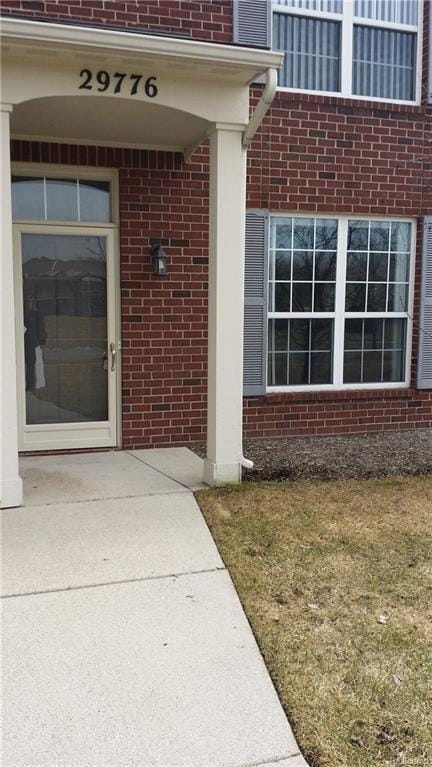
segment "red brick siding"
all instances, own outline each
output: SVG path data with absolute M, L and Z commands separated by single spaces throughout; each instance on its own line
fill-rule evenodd
M 384 391 L 345 391 L 332 393 L 328 392 L 275 394 L 260 398 L 246 398 L 244 408 L 244 424 L 245 434 L 250 437 L 268 437 L 337 434 L 356 434 L 391 430 L 396 431 L 407 429 L 424 428 L 432 426 L 432 392 L 428 391 L 420 392 L 413 389 L 401 389 Z
M 432 214 L 432 104 L 427 107 L 426 127 L 425 134 L 425 143 L 423 155 L 423 170 L 424 174 L 423 195 L 423 206 L 425 213 Z M 422 94 L 425 103 L 427 103 L 427 97 L 430 87 L 432 90 L 432 83 L 429 83 L 428 61 L 432 54 L 432 41 L 429 37 L 429 20 L 432 13 L 432 0 L 426 0 L 424 4 L 424 28 L 423 32 L 424 38 L 423 52 L 424 50 L 423 63 Z
M 248 206 L 278 210 L 372 214 L 419 215 L 426 203 L 426 194 L 431 178 L 431 167 L 425 156 L 430 153 L 432 111 L 424 106 L 391 108 L 383 103 L 375 104 L 368 102 L 359 105 L 351 100 L 332 100 L 300 94 L 278 93 L 249 152 L 248 167 L 250 182 L 248 189 Z
M 40 21 L 75 22 L 116 28 L 124 27 L 131 31 L 166 33 L 208 41 L 223 43 L 232 43 L 232 0 L 123 0 L 63 0 L 57 1 L 19 0 L 2 0 L 0 7 L 3 15 L 10 14 Z
M 206 372 L 208 193 L 208 152 L 203 146 L 186 166 L 179 155 L 131 150 L 118 150 L 13 142 L 13 159 L 117 167 L 120 174 L 122 326 L 123 345 L 123 434 L 125 447 L 183 444 L 204 438 L 206 417 Z M 305 95 L 279 94 L 249 152 L 247 197 L 249 207 L 266 207 L 273 211 L 412 216 L 418 218 L 412 378 L 415 387 L 418 326 L 422 216 L 432 213 L 432 109 L 426 106 L 426 55 L 424 57 L 423 106 L 411 107 Z M 245 435 L 258 437 L 306 434 L 356 433 L 432 426 L 432 392 L 408 390 L 289 393 L 244 399 Z M 231 41 L 231 2 L 194 3 L 165 0 L 138 3 L 104 2 L 25 3 L 6 0 L 0 9 L 37 18 L 89 20 L 88 9 L 92 9 L 94 23 L 98 21 L 97 10 L 115 14 L 114 23 L 186 34 L 200 38 Z M 152 277 L 148 249 L 151 237 L 167 239 L 172 271 L 166 279 Z M 205 29 L 199 13 L 221 14 L 219 29 Z M 425 43 L 429 3 L 425 3 Z M 121 19 L 124 12 L 136 14 L 133 19 Z M 254 87 L 254 99 L 259 97 L 260 87 Z
M 278 93 L 249 151 L 248 168 L 247 205 L 277 212 L 298 212 L 411 216 L 418 219 L 414 308 L 413 350 L 411 376 L 412 389 L 391 390 L 269 394 L 265 397 L 247 397 L 244 402 L 244 425 L 246 436 L 257 437 L 321 434 L 365 433 L 371 431 L 398 430 L 432 426 L 432 391 L 415 391 L 417 362 L 423 216 L 432 214 L 432 107 L 427 105 L 428 20 L 431 4 L 425 1 L 422 105 L 417 107 L 331 98 L 301 94 Z M 260 96 L 260 88 L 256 86 L 253 93 L 254 101 Z

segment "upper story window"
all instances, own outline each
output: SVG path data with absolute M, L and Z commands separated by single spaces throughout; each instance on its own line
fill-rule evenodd
M 72 178 L 20 175 L 13 175 L 12 180 L 12 212 L 14 220 L 86 223 L 90 222 L 99 223 L 112 222 L 111 187 L 110 181 L 87 178 Z
M 408 102 L 417 101 L 417 74 L 420 70 L 420 47 L 418 43 L 418 32 L 420 25 L 421 3 L 416 0 L 324 0 L 278 0 L 273 6 L 273 48 L 285 52 L 284 64 L 279 74 L 279 84 L 281 88 L 335 94 L 350 97 Z

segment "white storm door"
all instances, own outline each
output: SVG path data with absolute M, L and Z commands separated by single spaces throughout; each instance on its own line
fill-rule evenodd
M 15 225 L 16 297 L 20 450 L 41 450 L 115 446 L 117 442 L 117 341 L 114 231 L 102 228 L 24 225 Z

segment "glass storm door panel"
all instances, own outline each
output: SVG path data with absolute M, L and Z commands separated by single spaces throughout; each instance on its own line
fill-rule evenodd
M 22 325 L 22 357 L 23 361 L 21 402 L 25 449 L 43 449 L 47 447 L 101 446 L 115 443 L 115 395 L 115 345 L 110 308 L 111 282 L 110 233 L 70 233 L 47 231 L 38 231 L 20 230 Z

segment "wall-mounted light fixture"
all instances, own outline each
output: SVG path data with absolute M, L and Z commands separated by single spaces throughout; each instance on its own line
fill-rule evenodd
M 157 242 L 151 245 L 150 250 L 150 254 L 152 259 L 153 267 L 153 273 L 160 276 L 168 275 L 168 257 L 161 244 Z

